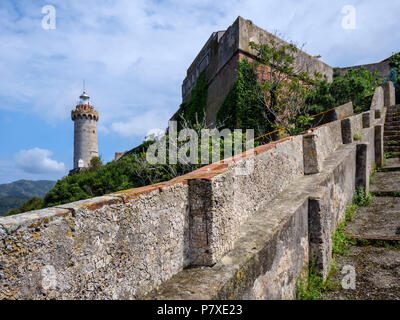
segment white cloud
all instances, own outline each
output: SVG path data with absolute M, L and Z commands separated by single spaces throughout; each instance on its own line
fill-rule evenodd
M 15 156 L 16 166 L 24 171 L 24 172 L 34 174 L 60 173 L 66 172 L 65 166 L 63 162 L 58 162 L 50 158 L 53 153 L 49 150 L 37 148 L 32 149 L 19 151 Z
M 123 121 L 112 123 L 111 127 L 113 131 L 119 134 L 124 137 L 141 137 L 145 138 L 146 135 L 153 133 L 159 132 L 162 128 L 166 129 L 167 125 L 168 117 L 165 112 L 159 112 L 156 110 L 152 111 L 148 111 L 142 114 L 130 118 L 126 121 Z

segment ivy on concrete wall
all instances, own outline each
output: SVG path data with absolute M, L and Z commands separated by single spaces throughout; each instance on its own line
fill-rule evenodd
M 205 115 L 207 101 L 208 87 L 207 82 L 205 78 L 205 73 L 203 70 L 200 74 L 196 83 L 195 87 L 192 89 L 189 100 L 182 105 L 181 111 L 178 116 L 177 121 L 180 123 L 183 117 L 188 123 L 192 125 L 197 123 L 201 123 L 204 119 Z M 179 129 L 183 126 L 181 125 L 177 128 Z
M 258 90 L 257 75 L 252 64 L 245 59 L 241 59 L 238 64 L 237 73 L 238 78 L 219 109 L 217 116 L 217 125 L 221 127 L 228 128 L 232 130 L 237 129 L 254 129 L 256 136 L 273 130 L 266 120 L 265 122 L 265 117 L 261 113 L 263 110 Z

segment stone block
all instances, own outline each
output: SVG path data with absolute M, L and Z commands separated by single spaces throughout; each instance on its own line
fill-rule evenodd
M 318 189 L 315 193 L 311 195 L 309 199 L 308 218 L 309 240 L 309 247 L 310 263 L 315 262 L 315 271 L 326 280 L 331 267 L 332 261 L 332 214 L 330 210 L 329 199 L 330 195 L 329 188 L 323 187 Z
M 340 120 L 348 117 L 353 115 L 354 113 L 353 105 L 352 102 L 349 102 L 345 104 L 337 107 L 335 109 L 336 119 Z
M 384 92 L 382 87 L 380 86 L 375 89 L 374 95 L 371 103 L 370 110 L 380 110 L 383 108 L 384 104 Z
M 355 186 L 356 190 L 359 189 L 364 189 L 367 193 L 369 190 L 369 186 L 368 155 L 368 150 L 369 144 L 367 143 L 361 143 L 356 145 L 356 169 Z
M 319 156 L 317 150 L 317 143 L 318 135 L 314 134 L 303 135 L 303 152 L 304 170 L 304 174 L 308 175 L 318 173 L 322 170 L 322 160 Z
M 384 106 L 389 107 L 387 106 L 392 106 L 396 104 L 395 99 L 395 89 L 393 83 L 390 81 L 383 83 L 384 97 Z
M 189 180 L 189 247 L 190 264 L 194 266 L 208 266 L 214 263 L 210 246 L 211 231 L 212 229 L 210 216 L 212 203 L 211 196 L 212 198 L 212 183 L 210 180 L 200 179 Z
M 376 125 L 374 128 L 374 140 L 375 158 L 375 162 L 378 167 L 383 167 L 384 163 L 384 158 L 383 139 L 383 126 L 381 125 Z
M 362 127 L 365 128 L 369 128 L 371 125 L 370 112 L 368 111 L 369 112 L 364 112 L 362 115 Z
M 344 144 L 348 144 L 353 142 L 353 138 L 352 131 L 351 122 L 350 118 L 346 118 L 346 119 L 341 120 L 341 124 L 342 142 Z

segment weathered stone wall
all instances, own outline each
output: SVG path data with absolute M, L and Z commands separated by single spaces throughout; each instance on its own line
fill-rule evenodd
M 239 49 L 244 52 L 254 55 L 257 53 L 249 47 L 249 42 L 264 43 L 272 38 L 278 43 L 288 44 L 285 41 L 255 25 L 249 20 L 243 19 L 242 17 L 238 17 L 238 19 L 234 22 L 239 24 Z M 332 81 L 333 75 L 333 68 L 325 63 L 311 56 L 302 50 L 298 50 L 295 56 L 294 68 L 296 73 L 304 72 L 305 71 L 310 73 L 311 75 L 317 72 L 326 77 L 328 81 Z
M 0 219 L 0 299 L 139 299 L 143 298 L 190 299 L 231 299 L 294 299 L 297 278 L 302 274 L 312 254 L 316 259 L 319 272 L 326 278 L 331 262 L 331 234 L 344 216 L 346 205 L 351 201 L 356 185 L 366 184 L 375 162 L 383 156 L 377 147 L 382 141 L 382 126 L 385 116 L 384 106 L 367 113 L 381 112 L 381 118 L 370 117 L 368 122 L 364 114 L 353 116 L 326 124 L 304 135 L 288 138 L 255 148 L 252 153 L 240 155 L 205 167 L 167 182 L 55 207 Z M 355 132 L 362 138 L 354 140 Z
M 376 63 L 361 65 L 356 66 L 339 68 L 339 70 L 343 73 L 345 73 L 350 70 L 354 69 L 358 69 L 362 67 L 364 67 L 367 71 L 372 72 L 373 72 L 377 71 L 379 76 L 384 79 L 385 78 L 389 75 L 390 71 L 389 58 L 386 59 L 380 62 Z
M 0 277 L 2 285 L 0 289 L 0 298 L 27 299 L 125 299 L 142 297 L 156 285 L 160 284 L 179 271 L 188 264 L 188 227 L 187 223 L 188 189 L 187 185 L 180 183 L 163 187 L 162 192 L 156 187 L 124 192 L 69 204 L 50 209 L 35 211 L 25 214 L 3 218 L 0 225 Z

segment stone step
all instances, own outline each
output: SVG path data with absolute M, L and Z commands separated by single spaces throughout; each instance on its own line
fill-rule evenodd
M 386 117 L 385 120 L 385 124 L 389 124 L 393 122 L 397 122 L 400 121 L 400 116 L 395 116 L 397 117 Z
M 387 152 L 400 152 L 400 146 L 396 145 L 384 145 L 384 151 Z
M 381 168 L 380 171 L 381 172 L 399 171 L 400 171 L 400 158 L 390 158 L 385 160 L 385 167 Z M 373 181 L 373 178 L 372 179 Z
M 387 107 L 387 112 L 400 112 L 400 105 L 398 104 L 396 105 L 394 105 Z
M 398 136 L 400 135 L 400 131 L 396 130 L 386 130 L 384 131 L 384 135 L 385 137 L 394 136 Z
M 378 172 L 373 175 L 372 182 L 370 186 L 370 192 L 377 196 L 400 196 L 400 171 L 394 171 L 392 172 Z M 394 162 L 396 160 L 390 160 Z M 400 226 L 400 219 L 399 224 Z
M 400 152 L 387 152 L 387 158 L 399 158 L 400 156 Z
M 386 112 L 387 115 L 390 114 L 388 115 L 393 114 L 400 113 L 400 109 L 396 109 L 395 108 L 391 109 L 387 109 Z
M 400 114 L 400 110 L 387 110 L 386 113 L 386 115 L 394 115 L 398 114 L 396 115 Z
M 385 149 L 387 147 L 395 147 L 399 146 L 400 148 L 400 141 L 387 141 L 389 142 L 385 142 L 384 145 Z
M 385 119 L 396 118 L 400 117 L 400 111 L 399 113 L 397 112 L 395 113 L 386 113 L 386 115 Z
M 355 290 L 344 289 L 340 284 L 331 290 L 324 291 L 323 296 L 323 300 L 359 300 L 400 300 L 400 278 L 398 275 L 400 256 L 400 250 L 392 248 L 380 247 L 377 240 L 376 245 L 360 245 L 351 246 L 346 254 L 342 255 L 336 255 L 335 260 L 336 270 L 344 270 L 350 266 L 354 266 L 356 269 Z M 339 284 L 344 280 L 344 276 L 340 271 L 333 274 L 331 281 Z M 375 241 L 368 241 L 369 244 Z
M 400 147 L 400 142 L 398 141 L 391 141 L 389 142 L 384 144 L 384 146 L 385 150 L 390 148 L 391 147 Z
M 384 142 L 386 143 L 390 141 L 399 141 L 400 143 L 400 135 L 398 136 L 384 136 Z
M 400 116 L 398 119 L 391 121 L 386 120 L 385 123 L 385 125 L 400 125 Z
M 400 112 L 394 112 L 390 113 L 386 113 L 386 114 L 385 118 L 389 118 L 398 117 L 400 116 Z
M 384 129 L 390 131 L 399 131 L 400 134 L 400 125 L 398 124 L 385 124 Z
M 354 214 L 353 219 L 346 226 L 346 233 L 351 237 L 356 239 L 373 240 L 396 241 L 400 240 L 400 197 L 374 197 L 374 201 L 372 205 L 368 207 L 359 207 Z M 386 172 L 381 174 L 386 177 L 394 173 L 393 172 Z M 397 181 L 398 185 L 397 185 L 400 189 L 400 181 Z

